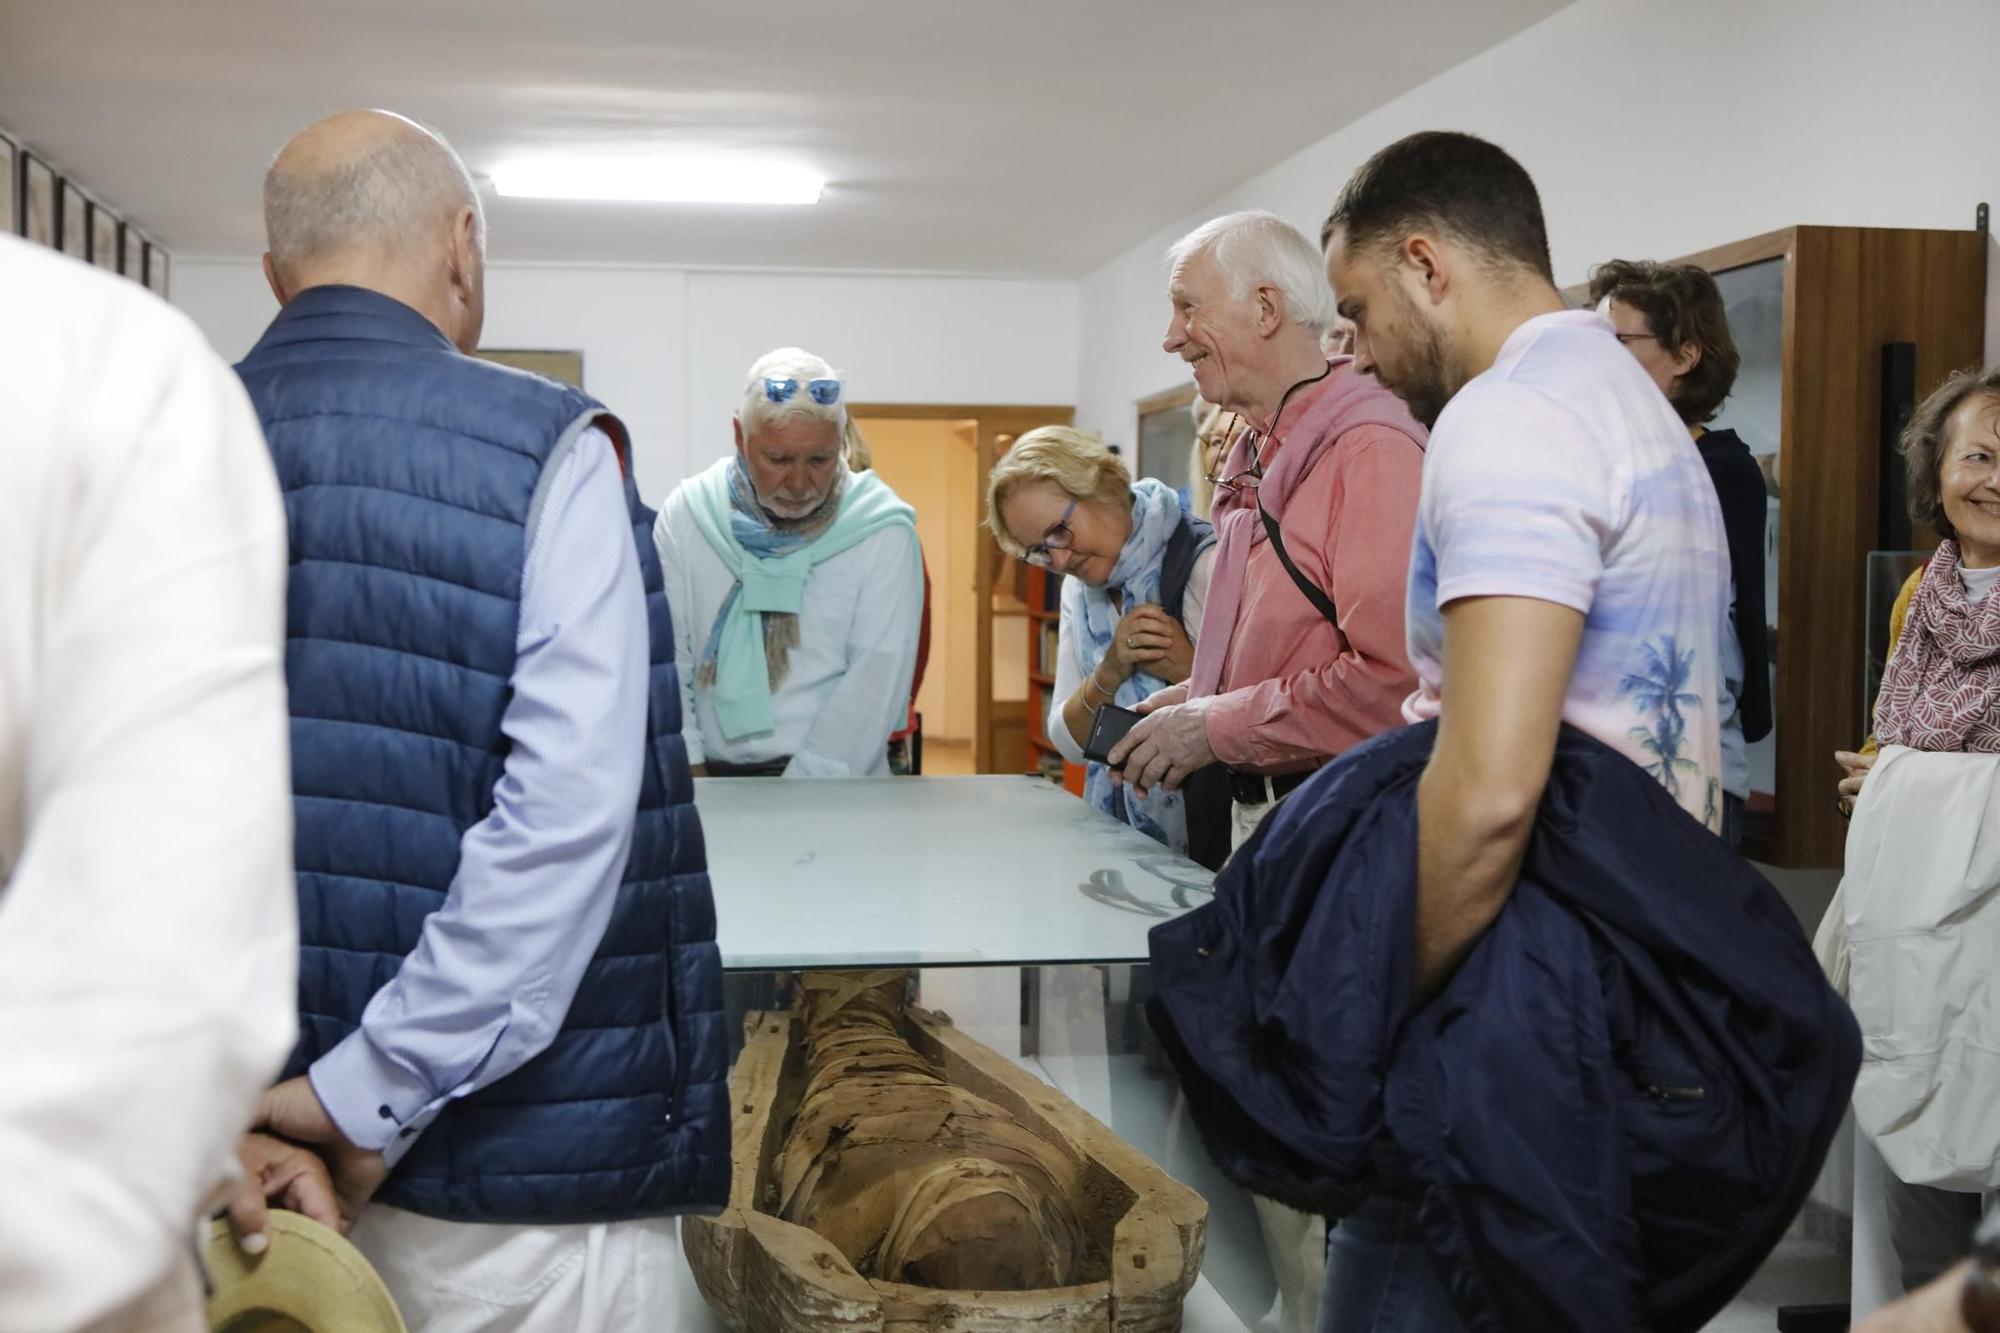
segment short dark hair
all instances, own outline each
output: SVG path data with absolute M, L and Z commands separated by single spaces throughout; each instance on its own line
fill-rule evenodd
M 1528 268 L 1553 283 L 1547 232 L 1538 194 L 1529 174 L 1504 149 L 1469 134 L 1430 130 L 1409 136 L 1376 153 L 1346 184 L 1320 231 L 1323 250 L 1337 230 L 1345 233 L 1347 245 L 1358 248 L 1400 241 L 1407 232 L 1427 226 L 1437 228 L 1499 260 Z
M 2000 366 L 1983 372 L 1975 368 L 1955 372 L 1916 409 L 1898 444 L 1905 463 L 1909 514 L 1914 522 L 1926 525 L 1947 538 L 1956 538 L 1957 532 L 1946 516 L 1942 499 L 1941 475 L 1951 419 L 1966 402 L 1979 394 L 2000 397 Z
M 1671 354 L 1695 344 L 1701 352 L 1697 364 L 1677 381 L 1669 398 L 1684 422 L 1692 426 L 1713 420 L 1731 391 L 1742 361 L 1728 323 L 1725 304 L 1713 276 L 1699 267 L 1613 259 L 1592 271 L 1589 300 L 1593 306 L 1608 298 L 1638 310 L 1644 316 L 1648 331 Z

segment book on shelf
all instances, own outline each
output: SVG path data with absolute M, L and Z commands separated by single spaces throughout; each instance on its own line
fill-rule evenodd
M 1060 785 L 1064 778 L 1064 761 L 1060 754 L 1050 751 L 1045 751 L 1040 753 L 1037 759 L 1037 770 L 1040 776 L 1053 783 Z
M 1056 612 L 1060 609 L 1061 586 L 1065 576 L 1050 570 L 1044 572 L 1042 581 L 1043 587 L 1043 604 L 1041 609 L 1046 612 Z

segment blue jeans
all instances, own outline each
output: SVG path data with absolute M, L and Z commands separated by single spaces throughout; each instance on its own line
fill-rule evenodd
M 1353 1213 L 1341 1219 L 1329 1232 L 1327 1277 L 1321 1303 L 1319 1333 L 1461 1333 L 1462 1329 L 1420 1230 L 1415 1196 L 1386 1183 Z

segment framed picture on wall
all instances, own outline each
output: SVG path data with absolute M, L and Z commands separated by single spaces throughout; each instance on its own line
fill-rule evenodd
M 583 359 L 581 351 L 548 350 L 488 349 L 482 348 L 473 354 L 478 358 L 550 378 L 579 389 L 583 388 Z
M 4 135 L 0 135 L 0 234 L 12 235 L 21 232 L 21 155 L 18 146 Z
M 146 286 L 165 300 L 169 294 L 169 279 L 170 257 L 166 251 L 149 241 L 145 243 L 144 281 Z
M 1135 456 L 1127 460 L 1135 476 L 1151 477 L 1185 493 L 1190 480 L 1189 469 L 1196 428 L 1190 409 L 1196 398 L 1196 389 L 1192 383 L 1187 383 L 1138 401 Z
M 144 236 L 135 226 L 128 222 L 121 227 L 121 236 L 119 271 L 125 276 L 137 282 L 144 283 Z
M 31 241 L 54 248 L 58 241 L 58 189 L 57 178 L 52 168 L 24 149 L 20 154 L 22 183 L 21 190 L 22 234 Z
M 90 236 L 87 200 L 79 186 L 64 178 L 60 183 L 58 215 L 59 247 L 63 254 L 88 262 Z
M 90 226 L 90 257 L 93 264 L 114 273 L 119 272 L 120 256 L 119 234 L 120 219 L 99 203 L 92 201 L 89 206 Z

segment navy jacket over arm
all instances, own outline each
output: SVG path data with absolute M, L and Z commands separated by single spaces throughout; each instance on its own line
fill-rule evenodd
M 1440 995 L 1411 1014 L 1417 781 L 1433 747 L 1435 723 L 1381 736 L 1331 764 L 1296 792 L 1222 874 L 1214 903 L 1153 931 L 1154 1015 L 1212 1155 L 1235 1181 L 1300 1208 L 1340 1215 L 1365 1195 L 1386 1144 L 1416 1180 L 1425 1232 L 1461 1316 L 1471 1330 L 1696 1329 L 1727 1302 L 1766 1256 L 1807 1196 L 1846 1104 L 1861 1056 L 1855 1020 L 1823 978 L 1800 927 L 1777 892 L 1625 757 L 1566 727 L 1515 894 Z

